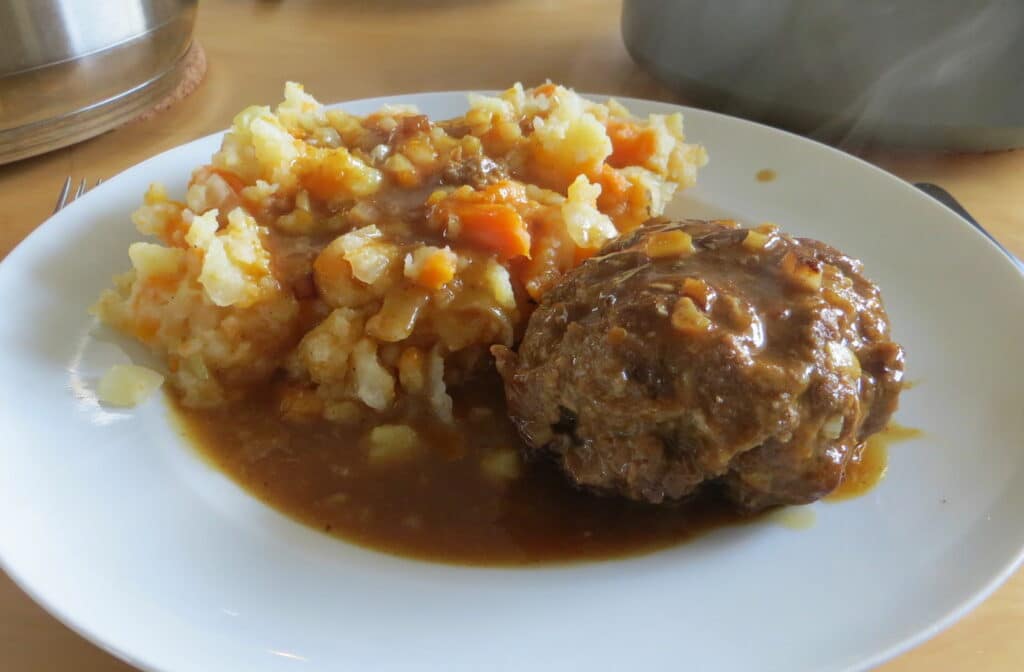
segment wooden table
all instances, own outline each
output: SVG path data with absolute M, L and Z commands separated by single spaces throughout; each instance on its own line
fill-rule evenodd
M 429 90 L 504 88 L 516 80 L 534 84 L 550 78 L 580 90 L 668 100 L 679 100 L 631 64 L 619 36 L 617 0 L 366 0 L 282 1 L 204 0 L 196 30 L 210 62 L 206 80 L 193 95 L 148 121 L 135 123 L 78 146 L 0 168 L 0 259 L 48 216 L 64 176 L 107 178 L 154 154 L 225 127 L 244 104 L 277 102 L 285 79 L 299 80 L 323 102 Z M 873 154 L 870 158 L 905 179 L 934 181 L 949 190 L 1009 249 L 1024 257 L 1024 151 L 952 156 Z M 1019 573 L 986 602 L 945 633 L 881 668 L 889 672 L 1018 672 L 1024 665 L 1024 573 Z M 5 576 L 0 576 L 0 668 L 28 672 L 58 670 L 105 672 L 131 669 L 65 628 L 24 596 Z

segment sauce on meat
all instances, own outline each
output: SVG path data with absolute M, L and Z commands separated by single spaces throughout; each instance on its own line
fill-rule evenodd
M 340 425 L 318 420 L 300 424 L 281 421 L 273 384 L 241 403 L 215 410 L 187 409 L 171 398 L 171 406 L 186 435 L 205 457 L 258 498 L 299 521 L 350 542 L 388 553 L 456 564 L 505 566 L 606 559 L 645 553 L 682 543 L 714 528 L 761 520 L 764 516 L 739 513 L 710 497 L 675 506 L 651 506 L 582 492 L 569 486 L 561 473 L 548 463 L 522 464 L 518 478 L 502 479 L 487 473 L 482 464 L 498 449 L 519 449 L 519 437 L 505 414 L 501 383 L 492 371 L 483 381 L 454 389 L 456 425 L 449 428 L 412 408 L 401 408 L 379 422 L 401 422 L 414 428 L 421 439 L 420 451 L 405 461 L 371 465 L 365 437 L 372 425 Z M 858 472 L 856 494 L 863 493 L 884 470 Z

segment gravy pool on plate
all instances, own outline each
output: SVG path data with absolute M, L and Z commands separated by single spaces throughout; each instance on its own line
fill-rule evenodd
M 307 525 L 370 548 L 422 559 L 463 564 L 492 566 L 607 559 L 645 553 L 685 542 L 708 530 L 760 520 L 760 516 L 743 512 L 709 496 L 678 506 L 651 506 L 611 497 L 600 497 L 569 487 L 563 475 L 549 462 L 522 463 L 519 458 L 520 438 L 506 415 L 501 380 L 492 372 L 474 384 L 453 390 L 455 425 L 440 423 L 427 412 L 403 421 L 417 433 L 417 444 L 372 458 L 369 434 L 375 425 L 369 420 L 353 428 L 317 419 L 308 424 L 281 423 L 278 418 L 275 392 L 271 383 L 237 405 L 208 410 L 190 409 L 169 398 L 179 427 L 203 455 L 259 499 Z M 841 486 L 841 498 L 863 495 L 885 475 L 887 430 L 872 440 L 871 459 L 851 461 L 845 475 L 852 487 Z
M 519 437 L 505 413 L 500 379 L 493 371 L 473 384 L 453 389 L 455 424 L 439 423 L 430 413 L 395 414 L 389 419 L 417 432 L 415 444 L 376 450 L 370 436 L 377 420 L 346 426 L 318 419 L 306 424 L 284 423 L 278 420 L 276 395 L 271 384 L 237 405 L 210 410 L 190 409 L 172 401 L 179 425 L 202 454 L 258 498 L 307 525 L 370 548 L 435 561 L 491 566 L 604 559 L 648 552 L 683 542 L 709 529 L 756 519 L 710 498 L 680 506 L 655 507 L 609 497 L 600 497 L 569 487 L 561 473 L 547 462 L 520 462 Z

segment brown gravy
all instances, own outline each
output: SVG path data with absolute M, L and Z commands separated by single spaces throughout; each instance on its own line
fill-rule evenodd
M 889 447 L 894 443 L 918 438 L 923 434 L 920 430 L 902 426 L 891 421 L 888 426 L 880 432 L 868 438 L 859 454 L 852 459 L 848 465 L 842 482 L 838 488 L 825 498 L 830 501 L 840 501 L 864 495 L 879 483 L 887 472 Z
M 561 475 L 547 463 L 523 464 L 519 478 L 504 481 L 484 474 L 480 460 L 498 448 L 518 447 L 519 438 L 505 414 L 500 382 L 493 380 L 455 390 L 456 427 L 446 427 L 424 416 L 413 419 L 408 412 L 399 419 L 415 428 L 423 444 L 415 457 L 406 462 L 371 465 L 364 437 L 371 425 L 344 426 L 321 421 L 295 425 L 281 420 L 272 386 L 242 403 L 216 410 L 186 409 L 172 398 L 171 405 L 185 433 L 204 456 L 258 498 L 303 523 L 361 546 L 405 556 L 459 564 L 501 566 L 605 559 L 645 553 L 681 543 L 711 529 L 762 518 L 737 512 L 709 498 L 681 505 L 658 507 L 596 496 L 568 487 Z M 863 493 L 884 473 L 884 450 L 881 470 L 867 457 L 851 486 L 843 486 L 843 498 Z

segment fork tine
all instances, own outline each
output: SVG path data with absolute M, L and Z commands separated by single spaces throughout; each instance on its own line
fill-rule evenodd
M 97 186 L 99 186 L 104 180 L 104 178 L 98 178 L 95 183 L 94 188 Z
M 61 210 L 66 204 L 72 182 L 70 174 L 66 179 L 64 183 L 56 203 L 53 213 L 55 214 Z
M 86 178 L 82 179 L 73 195 L 71 194 L 72 178 L 69 174 L 63 185 L 54 210 L 54 214 L 61 210 L 71 202 L 79 198 L 89 190 L 88 182 Z M 94 187 L 98 186 L 104 181 L 103 178 L 98 178 L 93 186 Z

